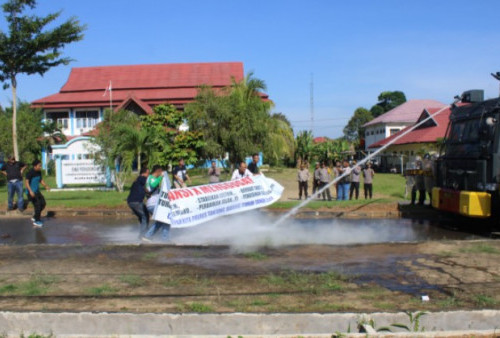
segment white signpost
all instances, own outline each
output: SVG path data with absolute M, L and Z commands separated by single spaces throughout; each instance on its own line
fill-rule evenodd
M 62 185 L 71 184 L 106 184 L 107 182 L 106 171 L 102 166 L 95 164 L 94 160 L 62 160 Z

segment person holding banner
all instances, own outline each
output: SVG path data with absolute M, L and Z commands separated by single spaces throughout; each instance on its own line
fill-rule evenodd
M 185 183 L 187 179 L 190 183 L 192 181 L 187 173 L 187 169 L 185 165 L 184 159 L 181 158 L 179 161 L 179 165 L 175 166 L 172 171 L 173 179 L 174 184 L 175 188 L 183 188 L 187 187 L 186 183 Z
M 248 169 L 253 175 L 257 175 L 261 172 L 259 172 L 258 163 L 260 158 L 258 153 L 254 153 L 252 156 L 252 160 L 248 165 Z
M 152 169 L 146 183 L 146 190 L 149 196 L 147 200 L 146 205 L 148 212 L 153 215 L 160 198 L 160 193 L 162 181 L 165 180 L 166 186 L 165 192 L 168 193 L 171 187 L 170 181 L 168 177 L 168 174 L 165 170 L 164 172 L 162 167 L 156 164 Z M 149 241 L 155 234 L 158 230 L 162 229 L 162 239 L 165 241 L 169 240 L 170 224 L 158 221 L 156 221 L 149 229 L 145 235 L 144 240 Z
M 142 239 L 142 236 L 146 233 L 148 225 L 149 219 L 149 215 L 145 205 L 144 200 L 146 192 L 145 187 L 149 173 L 149 169 L 146 167 L 142 167 L 140 171 L 140 175 L 134 182 L 131 187 L 130 192 L 127 198 L 127 203 L 129 207 L 138 218 L 140 225 L 140 229 L 139 238 Z
M 234 171 L 232 176 L 231 180 L 235 180 L 251 176 L 253 176 L 252 172 L 250 172 L 247 168 L 247 164 L 243 161 L 242 161 L 239 166 L 239 168 Z

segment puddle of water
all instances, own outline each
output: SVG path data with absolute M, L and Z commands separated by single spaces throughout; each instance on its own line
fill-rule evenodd
M 277 246 L 316 244 L 337 245 L 417 241 L 450 239 L 457 240 L 481 238 L 480 235 L 446 229 L 428 221 L 404 219 L 291 219 L 279 226 L 273 226 L 274 218 L 259 212 L 254 212 L 223 218 L 216 221 L 185 229 L 172 229 L 171 234 L 173 243 L 181 245 L 226 245 L 238 247 Z M 138 242 L 138 223 L 132 219 L 76 217 L 46 219 L 43 229 L 34 230 L 30 221 L 26 219 L 0 219 L 0 244 L 71 244 L 75 243 L 91 245 L 113 243 L 122 244 Z

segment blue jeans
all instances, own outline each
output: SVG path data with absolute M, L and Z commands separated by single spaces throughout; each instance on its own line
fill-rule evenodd
M 170 236 L 170 224 L 157 221 L 155 221 L 155 222 L 150 228 L 147 232 L 145 236 L 146 238 L 150 238 L 154 236 L 157 231 L 161 228 L 162 230 L 162 239 L 164 240 L 168 240 Z M 154 206 L 146 208 L 151 215 L 154 213 Z
M 148 226 L 149 218 L 149 214 L 143 202 L 129 202 L 128 204 L 130 208 L 133 212 L 138 218 L 140 225 L 140 230 L 139 237 L 141 237 L 146 233 Z
M 349 192 L 350 183 L 339 183 L 337 186 L 337 200 L 348 200 L 348 196 Z
M 13 200 L 14 194 L 18 193 L 17 194 L 17 208 L 23 211 L 24 207 L 23 188 L 23 184 L 22 180 L 19 180 L 14 183 L 10 182 L 8 182 L 8 208 L 11 209 L 13 208 Z

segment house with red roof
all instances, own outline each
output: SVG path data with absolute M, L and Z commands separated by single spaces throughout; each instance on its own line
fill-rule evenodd
M 59 92 L 31 102 L 33 107 L 43 109 L 45 118 L 58 121 L 63 128 L 63 132 L 69 136 L 77 136 L 93 129 L 95 125 L 102 119 L 103 111 L 109 107 L 115 110 L 124 109 L 133 111 L 139 114 L 151 114 L 155 105 L 167 103 L 172 104 L 181 109 L 195 98 L 201 85 L 209 85 L 215 89 L 225 87 L 231 84 L 232 79 L 240 82 L 244 77 L 243 66 L 242 62 L 215 62 L 213 63 L 156 64 L 144 65 L 108 66 L 73 68 L 68 79 Z
M 443 108 L 428 108 L 423 110 L 415 123 L 395 133 L 388 137 L 369 146 L 371 150 L 377 149 L 387 144 L 392 141 L 395 141 L 383 151 L 381 155 L 381 166 L 388 168 L 399 168 L 408 162 L 412 162 L 418 154 L 436 152 L 438 149 L 438 141 L 445 137 L 451 112 L 449 107 L 434 116 L 433 115 Z M 410 132 L 405 133 L 413 126 L 430 117 L 431 118 Z
M 379 116 L 363 125 L 365 129 L 365 150 L 369 151 L 374 149 L 373 145 L 380 141 L 385 139 L 397 133 L 403 129 L 414 124 L 420 116 L 424 109 L 442 108 L 446 105 L 436 100 L 430 100 L 412 99 Z
M 207 63 L 156 64 L 142 65 L 107 66 L 72 68 L 68 79 L 59 92 L 33 101 L 31 106 L 43 109 L 44 119 L 57 121 L 60 127 L 69 140 L 82 136 L 82 141 L 88 142 L 88 138 L 98 123 L 102 120 L 105 109 L 112 109 L 116 111 L 122 109 L 130 110 L 140 115 L 153 113 L 153 106 L 166 103 L 174 105 L 179 109 L 183 109 L 186 104 L 194 100 L 200 86 L 207 85 L 217 90 L 231 85 L 232 81 L 241 81 L 244 77 L 243 62 L 214 62 Z M 70 159 L 87 158 L 89 154 L 78 154 L 72 153 L 61 155 Z M 41 157 L 45 168 L 47 157 L 44 152 Z M 259 93 L 264 100 L 268 99 L 267 94 Z

